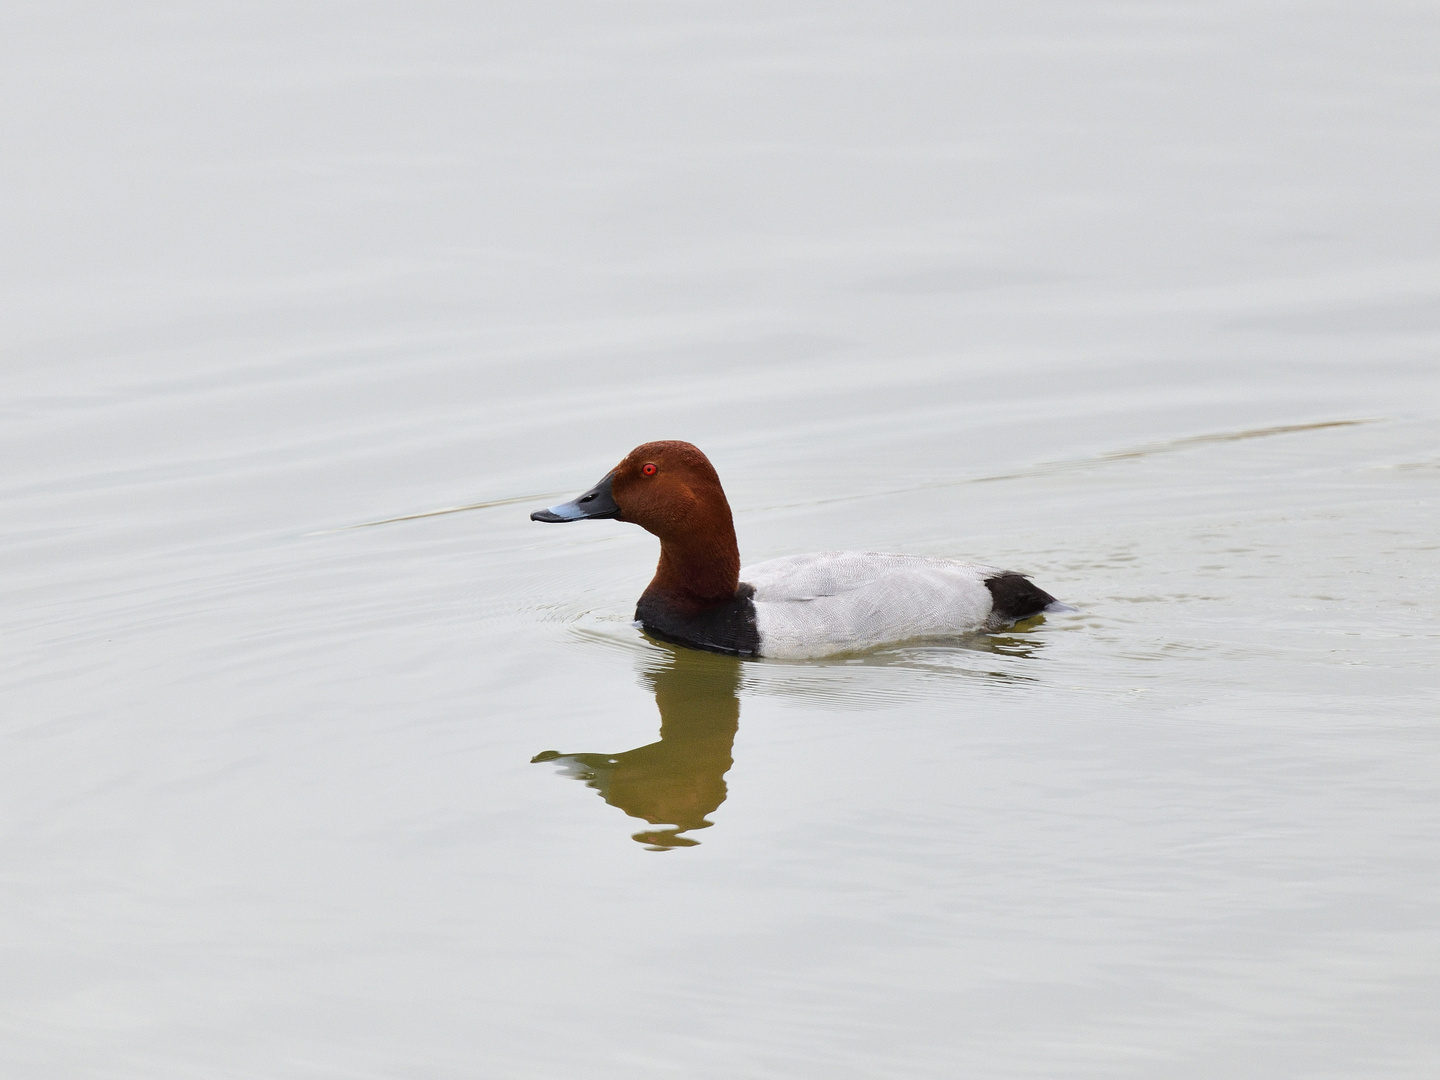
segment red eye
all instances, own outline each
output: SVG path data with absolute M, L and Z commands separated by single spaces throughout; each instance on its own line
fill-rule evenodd
M 644 476 L 653 476 L 657 470 L 655 463 L 645 463 L 642 467 L 641 471 Z

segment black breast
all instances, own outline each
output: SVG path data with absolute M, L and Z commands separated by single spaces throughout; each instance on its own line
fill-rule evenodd
M 1031 583 L 1027 577 L 1019 573 L 1007 572 L 986 579 L 985 584 L 992 596 L 992 607 L 991 624 L 1012 623 L 1040 613 L 1050 604 L 1055 602 L 1055 598 Z
M 647 632 L 659 639 L 698 649 L 749 657 L 758 656 L 760 644 L 753 599 L 754 587 L 741 582 L 733 599 L 694 614 L 683 613 L 666 604 L 664 596 L 643 595 L 638 603 L 635 616 Z

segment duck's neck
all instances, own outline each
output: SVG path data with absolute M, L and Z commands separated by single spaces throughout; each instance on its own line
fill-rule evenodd
M 661 536 L 661 551 L 656 573 L 641 599 L 660 601 L 677 612 L 694 613 L 734 600 L 739 584 L 740 558 L 731 516 L 727 505 L 722 516 L 718 514 L 701 529 L 689 528 L 681 535 Z

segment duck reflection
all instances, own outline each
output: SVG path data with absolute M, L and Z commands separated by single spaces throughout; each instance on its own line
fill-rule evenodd
M 642 679 L 652 689 L 660 715 L 660 740 L 619 754 L 541 752 L 531 762 L 554 762 L 598 792 L 607 803 L 654 826 L 671 826 L 639 832 L 633 838 L 652 851 L 698 845 L 698 841 L 683 834 L 712 826 L 708 818 L 726 799 L 725 775 L 731 767 L 733 741 L 738 729 L 741 660 L 735 657 L 661 645 L 661 663 L 642 671 Z

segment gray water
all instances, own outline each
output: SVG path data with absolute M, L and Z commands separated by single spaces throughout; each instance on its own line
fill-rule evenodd
M 31 1078 L 473 1078 L 1430 1077 L 1440 1072 L 1440 677 L 1436 677 L 1440 434 L 1440 9 L 1423 3 L 615 4 L 18 3 L 0 13 L 0 633 L 0 1075 Z M 527 511 L 588 487 L 635 444 L 660 437 L 695 441 L 726 481 L 745 559 L 850 547 L 972 558 L 1021 570 L 1079 610 L 1001 634 L 805 664 L 739 662 L 651 642 L 628 622 L 657 554 L 652 537 L 615 521 L 542 528 Z

